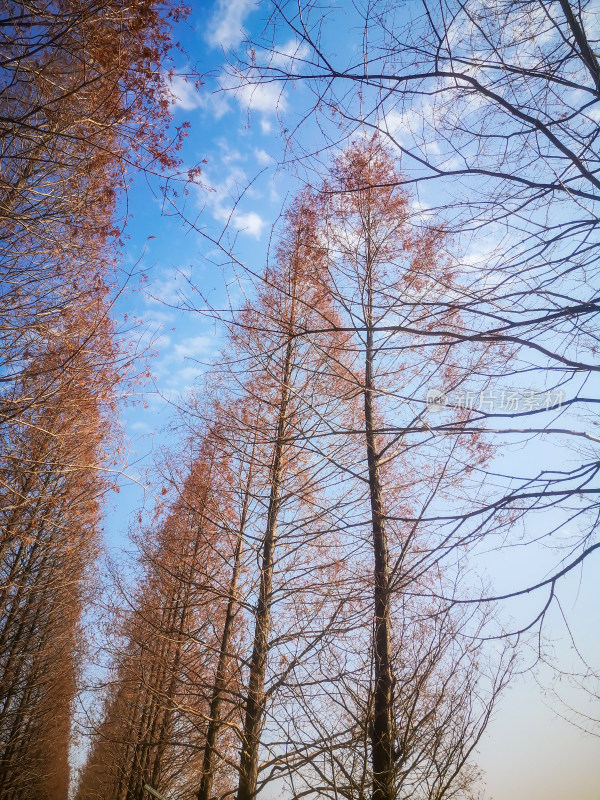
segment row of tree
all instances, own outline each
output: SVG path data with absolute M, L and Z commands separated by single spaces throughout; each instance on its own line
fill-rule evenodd
M 402 18 L 395 3 L 377 0 L 360 9 L 361 65 L 338 63 L 329 48 L 327 9 L 313 1 L 274 4 L 273 24 L 294 34 L 300 57 L 256 58 L 261 41 L 239 73 L 244 81 L 294 82 L 310 87 L 329 116 L 363 136 L 334 162 L 317 191 L 302 194 L 288 212 L 274 261 L 260 275 L 245 271 L 238 292 L 241 307 L 222 317 L 229 341 L 201 396 L 186 409 L 184 446 L 166 475 L 168 509 L 139 537 L 140 581 L 119 607 L 112 676 L 78 789 L 80 798 L 142 798 L 145 785 L 180 796 L 249 798 L 284 784 L 293 796 L 442 798 L 476 791 L 471 755 L 511 669 L 510 654 L 483 642 L 501 633 L 484 610 L 494 598 L 468 570 L 468 552 L 497 541 L 510 546 L 545 540 L 559 552 L 548 573 L 535 574 L 505 596 L 547 591 L 537 610 L 518 629 L 544 621 L 560 580 L 596 550 L 599 465 L 594 427 L 597 333 L 597 109 L 600 79 L 592 5 L 540 0 L 409 4 Z M 69 779 L 70 712 L 82 661 L 80 621 L 99 538 L 100 503 L 109 483 L 102 468 L 115 452 L 115 397 L 130 365 L 110 318 L 119 192 L 126 187 L 128 168 L 173 169 L 183 130 L 170 139 L 164 67 L 179 6 L 87 0 L 28 4 L 3 0 L 0 222 L 0 498 L 0 799 L 65 798 Z M 578 462 L 540 463 L 515 475 L 490 468 L 490 431 L 498 442 L 565 439 L 582 453 Z M 531 388 L 528 407 L 453 402 L 525 382 Z M 485 243 L 485 268 L 462 270 L 450 253 L 473 234 Z M 440 185 L 434 218 L 399 187 Z M 377 137 L 363 137 L 373 127 L 402 153 L 406 175 L 399 172 Z M 437 417 L 427 412 L 425 396 L 442 388 L 452 399 Z M 533 511 L 539 525 L 522 527 Z
M 598 360 L 598 202 L 600 198 L 598 135 L 600 76 L 598 13 L 592 1 L 524 0 L 414 2 L 405 5 L 379 0 L 360 6 L 327 7 L 313 0 L 299 2 L 276 2 L 267 28 L 234 63 L 240 84 L 293 87 L 306 102 L 302 112 L 303 124 L 285 131 L 289 149 L 301 163 L 318 167 L 314 155 L 359 130 L 378 131 L 402 160 L 404 174 L 398 177 L 453 234 L 471 280 L 463 282 L 452 296 L 433 300 L 415 326 L 418 333 L 428 332 L 430 344 L 446 341 L 492 348 L 495 357 L 488 371 L 493 394 L 484 399 L 449 393 L 449 403 L 470 404 L 478 411 L 466 429 L 440 418 L 434 429 L 460 437 L 488 429 L 502 448 L 527 448 L 528 457 L 519 468 L 481 470 L 480 482 L 495 488 L 485 502 L 461 515 L 438 514 L 435 523 L 452 533 L 459 524 L 465 538 L 487 531 L 500 548 L 518 548 L 524 568 L 520 585 L 506 584 L 490 594 L 536 599 L 536 609 L 525 601 L 516 629 L 538 626 L 552 610 L 559 616 L 560 583 L 598 550 L 597 529 L 600 468 L 597 447 Z M 308 148 L 303 135 L 317 118 L 319 145 Z M 461 315 L 465 329 L 456 332 L 444 323 L 451 310 Z M 473 593 L 472 602 L 489 599 L 489 594 Z M 340 50 L 338 31 L 349 31 Z M 560 448 L 569 449 L 573 460 L 565 461 Z M 402 332 L 406 327 L 397 320 L 390 327 Z M 506 401 L 511 392 L 522 397 L 518 402 Z M 294 44 L 277 48 L 278 40 Z
M 178 142 L 168 133 L 169 109 L 162 71 L 171 41 L 170 20 L 181 13 L 175 4 L 127 3 L 110 0 L 72 0 L 32 3 L 2 0 L 0 32 L 0 156 L 2 167 L 0 188 L 0 797 L 4 800 L 32 798 L 62 800 L 68 794 L 72 704 L 78 687 L 82 653 L 81 616 L 90 591 L 90 570 L 100 544 L 101 500 L 110 483 L 107 470 L 117 453 L 116 405 L 120 381 L 130 373 L 131 354 L 121 345 L 111 313 L 116 283 L 115 261 L 119 220 L 116 203 L 127 184 L 129 166 L 152 170 L 175 167 Z
M 245 274 L 240 285 L 241 306 L 222 318 L 228 341 L 202 392 L 184 411 L 185 443 L 171 469 L 164 458 L 163 480 L 171 501 L 154 526 L 137 537 L 142 556 L 137 590 L 121 607 L 111 680 L 78 788 L 77 800 L 143 800 L 146 784 L 168 797 L 250 800 L 264 791 L 286 790 L 292 797 L 427 798 L 472 797 L 478 777 L 471 757 L 512 668 L 512 655 L 483 641 L 492 621 L 472 608 L 451 603 L 470 581 L 465 564 L 468 541 L 441 533 L 423 519 L 432 508 L 463 507 L 472 471 L 488 459 L 490 451 L 479 434 L 463 439 L 432 433 L 424 398 L 428 385 L 475 386 L 491 357 L 467 345 L 461 353 L 448 341 L 423 350 L 427 335 L 412 332 L 432 299 L 448 297 L 460 279 L 447 252 L 447 234 L 435 224 L 416 224 L 393 160 L 377 136 L 359 140 L 335 160 L 319 192 L 304 191 L 287 211 L 274 258 L 260 275 Z M 460 315 L 450 310 L 440 322 L 456 333 L 462 329 Z M 468 427 L 470 410 L 455 409 L 452 423 Z

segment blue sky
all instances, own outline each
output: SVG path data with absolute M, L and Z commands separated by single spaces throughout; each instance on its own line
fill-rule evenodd
M 227 285 L 232 273 L 225 251 L 231 250 L 236 257 L 260 270 L 265 258 L 271 227 L 298 184 L 290 174 L 277 168 L 283 147 L 277 134 L 279 110 L 288 108 L 286 97 L 278 90 L 255 91 L 250 95 L 226 91 L 224 48 L 234 47 L 243 40 L 243 27 L 255 9 L 253 2 L 238 2 L 195 4 L 192 16 L 175 31 L 188 55 L 187 61 L 179 52 L 174 55 L 175 74 L 172 83 L 174 125 L 188 120 L 192 126 L 181 153 L 186 169 L 202 162 L 201 185 L 191 187 L 185 199 L 180 194 L 177 211 L 163 203 L 157 183 L 138 175 L 127 197 L 126 243 L 122 267 L 124 277 L 134 272 L 117 306 L 118 314 L 127 314 L 143 323 L 142 341 L 155 353 L 149 362 L 153 378 L 141 387 L 135 404 L 124 412 L 124 421 L 132 443 L 127 474 L 141 480 L 150 455 L 165 438 L 161 432 L 172 414 L 168 402 L 191 389 L 219 348 L 219 333 L 214 324 L 202 314 L 179 310 L 180 305 L 202 305 L 202 299 L 191 289 L 194 284 L 216 308 L 227 301 Z M 123 479 L 115 513 L 109 513 L 106 532 L 109 546 L 118 546 L 142 498 L 138 484 Z M 209 75 L 198 91 L 193 80 L 184 78 L 196 71 Z M 221 249 L 206 237 L 221 240 Z
M 294 164 L 280 165 L 286 153 L 281 127 L 294 127 L 312 100 L 304 88 L 282 90 L 275 84 L 236 92 L 228 75 L 226 52 L 240 46 L 246 33 L 257 36 L 263 29 L 270 5 L 242 0 L 194 3 L 192 16 L 176 32 L 188 56 L 174 55 L 176 74 L 172 83 L 174 123 L 189 121 L 192 127 L 181 154 L 187 167 L 203 162 L 202 186 L 195 187 L 178 203 L 187 222 L 163 204 L 156 187 L 142 176 L 135 181 L 128 198 L 129 221 L 123 259 L 123 273 L 136 272 L 116 307 L 118 314 L 126 313 L 143 321 L 145 343 L 151 342 L 156 355 L 149 361 L 153 378 L 140 388 L 139 401 L 124 412 L 124 422 L 131 444 L 126 478 L 121 481 L 121 493 L 108 501 L 105 528 L 107 544 L 114 553 L 125 545 L 127 530 L 142 503 L 152 505 L 151 495 L 143 497 L 144 470 L 165 438 L 164 429 L 173 415 L 169 402 L 191 388 L 219 349 L 219 332 L 208 316 L 179 307 L 202 302 L 194 286 L 217 308 L 228 302 L 227 288 L 234 271 L 224 252 L 230 248 L 238 259 L 259 272 L 267 256 L 271 229 L 286 203 L 310 172 Z M 496 800 L 597 800 L 598 771 L 592 772 L 598 749 L 597 740 L 584 738 L 545 705 L 543 694 L 530 676 L 517 681 L 491 725 L 479 759 L 487 774 L 487 793 Z M 565 601 L 584 637 L 597 620 L 598 598 L 587 566 L 587 582 L 579 585 L 579 575 L 572 575 Z M 304 142 L 307 153 L 325 148 L 314 123 L 304 127 Z M 282 34 L 275 58 L 284 61 L 287 54 L 298 53 L 294 40 Z M 401 137 L 409 122 L 392 109 L 386 121 Z M 568 661 L 570 644 L 557 618 L 555 628 L 558 646 Z M 472 258 L 481 258 L 493 243 L 481 239 L 470 248 Z M 515 575 L 514 556 L 507 556 L 498 571 L 501 577 Z M 182 77 L 193 69 L 207 76 L 199 89 Z M 523 458 L 516 449 L 504 455 L 509 464 Z M 425 195 L 414 199 L 415 207 L 427 207 L 429 198 Z M 350 39 L 340 34 L 337 49 L 343 53 Z M 221 240 L 223 251 L 208 238 Z

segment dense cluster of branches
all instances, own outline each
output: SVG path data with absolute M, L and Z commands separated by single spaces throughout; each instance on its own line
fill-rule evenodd
M 0 797 L 7 800 L 26 798 L 66 799 L 69 780 L 70 713 L 78 679 L 81 645 L 79 628 L 89 569 L 99 545 L 100 502 L 109 484 L 101 469 L 116 454 L 115 407 L 119 380 L 128 372 L 128 355 L 119 345 L 110 315 L 120 191 L 126 188 L 128 166 L 152 170 L 175 167 L 180 132 L 173 141 L 168 132 L 169 113 L 162 70 L 171 40 L 169 18 L 181 15 L 177 4 L 125 3 L 102 0 L 24 3 L 2 0 L 0 30 L 0 466 Z
M 434 430 L 461 438 L 486 430 L 496 432 L 496 442 L 513 450 L 527 446 L 527 457 L 517 473 L 497 467 L 479 470 L 480 482 L 496 489 L 464 514 L 439 514 L 435 524 L 467 538 L 486 533 L 502 547 L 520 546 L 521 561 L 536 565 L 518 585 L 499 587 L 495 594 L 535 597 L 535 609 L 527 602 L 516 628 L 534 628 L 553 605 L 561 578 L 580 565 L 600 546 L 596 536 L 600 485 L 597 447 L 598 245 L 600 66 L 597 10 L 592 2 L 521 0 L 415 2 L 400 4 L 384 0 L 338 8 L 311 1 L 272 3 L 272 35 L 252 42 L 252 60 L 238 64 L 241 82 L 290 84 L 315 100 L 304 109 L 302 120 L 319 119 L 319 152 L 357 130 L 378 130 L 401 157 L 404 173 L 398 180 L 419 193 L 421 211 L 433 212 L 454 233 L 467 270 L 450 297 L 428 298 L 427 313 L 410 325 L 400 320 L 389 328 L 427 336 L 423 351 L 443 341 L 491 348 L 496 355 L 487 394 L 468 397 L 445 384 L 449 407 L 470 404 L 476 412 L 466 427 L 441 414 L 428 422 Z M 292 130 L 286 122 L 288 143 L 299 160 L 312 158 L 304 125 Z M 449 311 L 460 313 L 464 328 L 455 332 L 444 323 Z M 349 33 L 342 52 L 338 46 L 340 25 Z M 297 50 L 276 47 L 291 34 Z M 564 446 L 576 454 L 566 462 L 560 451 Z M 413 430 L 398 427 L 398 436 L 413 437 Z M 525 541 L 537 558 L 526 559 Z M 487 597 L 473 593 L 474 603 Z
M 223 685 L 229 685 L 227 665 L 221 663 L 218 634 L 225 624 L 229 600 L 236 587 L 218 586 L 227 566 L 239 559 L 238 536 L 227 528 L 228 493 L 233 482 L 228 456 L 224 455 L 220 438 L 208 436 L 194 452 L 193 466 L 182 479 L 182 485 L 164 521 L 154 530 L 145 531 L 139 540 L 141 568 L 138 590 L 126 605 L 118 627 L 118 639 L 111 680 L 89 758 L 79 783 L 78 797 L 87 800 L 107 797 L 142 798 L 146 782 L 159 790 L 167 787 L 178 795 L 191 796 L 203 764 L 204 722 L 209 715 L 211 677 L 217 674 Z
M 438 342 L 423 359 L 419 346 L 426 337 L 389 331 L 399 319 L 410 327 L 425 310 L 425 297 L 448 295 L 456 279 L 443 229 L 410 223 L 410 198 L 399 188 L 397 168 L 377 136 L 358 141 L 336 159 L 319 193 L 304 191 L 286 213 L 274 259 L 259 276 L 246 272 L 240 287 L 249 300 L 221 318 L 229 340 L 202 393 L 185 411 L 187 467 L 165 472 L 172 497 L 153 537 L 144 537 L 142 586 L 129 601 L 110 685 L 78 791 L 81 800 L 143 800 L 145 784 L 168 796 L 249 800 L 267 788 L 284 788 L 292 797 L 403 798 L 473 797 L 478 774 L 470 758 L 511 669 L 511 655 L 485 646 L 482 636 L 492 620 L 434 596 L 462 596 L 464 541 L 444 535 L 424 520 L 429 509 L 462 507 L 473 469 L 490 456 L 482 437 L 435 436 L 415 403 L 430 380 L 464 386 L 479 382 L 489 354 Z M 451 308 L 439 322 L 455 333 L 461 330 L 461 316 Z M 407 444 L 390 422 L 401 417 L 416 434 Z M 467 426 L 470 414 L 459 409 L 453 424 Z M 452 564 L 441 568 L 441 560 L 453 551 Z

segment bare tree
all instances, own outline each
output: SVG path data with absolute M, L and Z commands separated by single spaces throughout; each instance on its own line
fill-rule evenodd
M 263 496 L 264 512 L 246 530 L 259 569 L 247 573 L 245 603 L 254 629 L 244 705 L 238 797 L 250 797 L 274 781 L 284 781 L 296 796 L 361 792 L 419 792 L 424 798 L 467 791 L 476 779 L 469 759 L 510 672 L 510 657 L 477 672 L 469 638 L 482 634 L 483 619 L 429 598 L 432 592 L 446 590 L 456 598 L 459 566 L 443 572 L 440 561 L 458 545 L 421 519 L 427 510 L 462 501 L 473 467 L 485 463 L 489 451 L 476 434 L 457 445 L 452 436 L 436 436 L 422 411 L 421 394 L 428 381 L 483 382 L 491 357 L 488 350 L 442 342 L 422 353 L 423 338 L 411 330 L 399 341 L 395 323 L 400 318 L 407 327 L 429 314 L 428 300 L 450 296 L 456 276 L 444 231 L 435 225 L 414 226 L 408 196 L 397 188 L 395 165 L 378 138 L 357 143 L 336 161 L 319 197 L 304 192 L 288 214 L 276 264 L 254 279 L 254 296 L 225 320 L 230 336 L 218 368 L 221 378 L 217 394 L 227 390 L 249 409 L 262 406 L 253 423 L 251 409 L 244 418 L 229 404 L 232 441 L 248 439 L 242 427 L 252 425 L 257 459 L 255 498 Z M 451 309 L 443 320 L 452 331 L 461 330 L 460 313 Z M 473 701 L 461 717 L 456 710 L 468 695 Z M 393 419 L 411 413 L 400 433 Z M 465 426 L 470 416 L 460 410 L 451 413 Z M 250 270 L 243 272 L 245 295 L 249 295 Z M 328 769 L 316 765 L 329 757 Z M 407 633 L 415 625 L 415 642 Z
M 109 368 L 112 345 L 109 326 L 82 346 L 73 318 L 68 324 L 73 335 L 72 371 L 63 373 L 63 381 L 42 406 L 35 406 L 22 415 L 20 423 L 2 427 L 2 538 L 0 542 L 0 682 L 2 701 L 0 707 L 0 794 L 5 798 L 65 796 L 68 786 L 68 755 L 70 735 L 70 711 L 76 689 L 81 649 L 79 622 L 88 592 L 91 565 L 99 547 L 100 504 L 109 484 L 96 470 L 112 444 L 105 431 L 113 421 L 113 387 L 119 376 Z M 33 396 L 40 386 L 33 377 L 21 383 L 21 396 Z M 43 360 L 52 356 L 40 353 L 41 375 L 45 375 Z M 87 322 L 83 319 L 78 330 L 86 330 Z
M 287 226 L 278 245 L 276 264 L 267 269 L 264 282 L 255 302 L 236 315 L 231 331 L 233 351 L 238 360 L 243 353 L 249 361 L 248 375 L 244 380 L 246 393 L 266 400 L 261 436 L 268 448 L 263 445 L 263 462 L 267 470 L 267 495 L 263 533 L 258 541 L 259 581 L 254 617 L 253 643 L 244 702 L 244 723 L 242 732 L 238 800 L 251 800 L 259 787 L 259 756 L 267 703 L 275 687 L 267 688 L 267 662 L 273 648 L 272 608 L 278 593 L 285 597 L 294 590 L 291 576 L 280 588 L 273 583 L 276 566 L 282 571 L 285 561 L 276 555 L 281 523 L 286 521 L 288 547 L 292 546 L 290 540 L 290 509 L 296 506 L 295 515 L 305 515 L 306 535 L 310 529 L 310 519 L 315 513 L 311 497 L 316 488 L 303 452 L 303 435 L 311 425 L 311 415 L 307 416 L 306 396 L 315 394 L 315 363 L 311 361 L 299 335 L 310 323 L 310 318 L 317 319 L 325 312 L 319 299 L 318 276 L 321 254 L 315 241 L 316 229 L 315 209 L 310 195 L 302 195 L 287 214 Z M 290 636 L 280 634 L 282 645 Z M 275 686 L 280 685 L 280 676 L 275 678 Z M 290 576 L 295 574 L 289 561 Z M 315 639 L 307 647 L 315 646 Z
M 403 7 L 384 1 L 345 9 L 362 33 L 337 55 L 330 36 L 337 23 L 337 11 L 312 3 L 273 3 L 272 36 L 253 43 L 256 58 L 238 66 L 241 81 L 301 84 L 315 95 L 313 109 L 321 118 L 319 151 L 344 140 L 350 131 L 376 129 L 393 144 L 402 160 L 401 185 L 412 185 L 455 238 L 468 270 L 450 298 L 428 303 L 428 315 L 414 325 L 414 333 L 427 336 L 423 349 L 444 341 L 492 347 L 498 357 L 491 375 L 493 396 L 450 397 L 450 405 L 472 405 L 477 412 L 469 426 L 436 422 L 435 428 L 462 437 L 488 430 L 502 447 L 529 446 L 535 441 L 540 455 L 538 465 L 507 477 L 492 469 L 481 474 L 490 483 L 498 481 L 497 493 L 464 514 L 438 514 L 435 523 L 468 538 L 486 532 L 492 537 L 509 532 L 505 547 L 514 545 L 513 533 L 542 523 L 556 556 L 546 571 L 533 574 L 518 586 L 484 595 L 473 593 L 472 601 L 506 599 L 536 592 L 540 597 L 538 610 L 515 627 L 522 631 L 537 626 L 551 609 L 561 577 L 583 563 L 599 546 L 595 538 L 598 494 L 595 433 L 588 428 L 598 399 L 594 390 L 597 304 L 596 273 L 598 47 L 595 37 L 596 12 L 591 3 L 523 2 L 412 4 Z M 462 330 L 427 323 L 452 311 L 461 313 Z M 297 45 L 295 56 L 285 60 L 277 45 L 280 36 L 292 33 Z M 561 443 L 584 456 L 567 468 L 560 454 Z M 302 158 L 302 129 L 287 132 L 288 142 Z M 538 530 L 531 537 L 532 550 L 540 539 Z M 405 324 L 397 323 L 398 332 L 410 333 Z
M 2 495 L 0 666 L 2 701 L 0 729 L 0 796 L 12 799 L 31 797 L 66 798 L 69 780 L 70 709 L 77 686 L 82 648 L 79 624 L 90 581 L 90 565 L 99 544 L 99 516 L 109 468 L 116 466 L 119 444 L 116 415 L 120 381 L 132 371 L 132 352 L 121 347 L 111 315 L 120 222 L 116 205 L 133 169 L 177 171 L 182 131 L 169 132 L 168 52 L 171 45 L 171 23 L 184 12 L 178 5 L 142 3 L 135 7 L 109 2 L 25 3 L 2 1 L 0 88 L 0 155 L 3 163 L 0 190 L 0 419 Z
M 2 404 L 2 422 L 10 422 L 33 403 L 42 403 L 57 381 L 72 349 L 59 320 L 73 306 L 84 307 L 115 280 L 114 265 L 121 223 L 117 211 L 118 198 L 126 189 L 133 168 L 158 173 L 163 169 L 177 170 L 177 152 L 184 130 L 169 134 L 169 85 L 162 70 L 167 68 L 171 36 L 170 20 L 178 19 L 183 10 L 176 4 L 167 3 L 158 8 L 148 2 L 131 9 L 125 4 L 101 2 L 70 2 L 58 9 L 47 2 L 33 5 L 6 1 L 1 4 L 5 15 L 0 36 L 1 53 L 0 86 L 3 114 L 0 124 L 0 153 L 3 165 L 0 206 L 2 292 L 0 296 L 3 324 L 0 331 Z M 45 344 L 58 354 L 64 344 L 63 357 L 44 363 L 48 374 L 36 397 L 16 397 L 16 376 L 30 374 L 29 351 Z
M 201 768 L 205 737 L 205 719 L 210 723 L 214 700 L 209 688 L 215 672 L 220 693 L 229 686 L 218 630 L 228 628 L 231 641 L 230 601 L 219 588 L 228 577 L 221 572 L 232 561 L 239 566 L 238 537 L 232 554 L 230 530 L 222 524 L 229 511 L 220 494 L 230 473 L 217 437 L 207 436 L 194 447 L 194 456 L 153 536 L 147 529 L 137 538 L 143 570 L 135 592 L 124 609 L 114 609 L 117 616 L 122 613 L 121 644 L 113 656 L 113 679 L 108 687 L 101 719 L 93 735 L 90 753 L 79 784 L 78 797 L 87 798 L 110 796 L 131 800 L 144 798 L 146 783 L 159 791 L 176 791 L 182 798 L 195 796 L 197 771 Z
M 366 715 L 370 757 L 370 771 L 360 770 L 367 783 L 362 789 L 378 800 L 395 798 L 401 791 L 417 792 L 419 765 L 404 755 L 412 749 L 405 745 L 418 726 L 402 706 L 402 691 L 418 698 L 427 670 L 443 670 L 449 686 L 462 668 L 444 660 L 437 645 L 438 624 L 451 626 L 449 611 L 442 605 L 429 610 L 433 633 L 415 624 L 413 652 L 403 635 L 399 648 L 394 627 L 402 628 L 413 615 L 418 618 L 419 599 L 446 584 L 451 602 L 454 595 L 439 564 L 458 542 L 437 533 L 424 517 L 467 486 L 473 465 L 483 466 L 490 452 L 478 435 L 462 439 L 434 433 L 423 410 L 421 399 L 428 386 L 466 386 L 490 365 L 490 353 L 470 347 L 459 348 L 443 340 L 432 344 L 416 330 L 440 326 L 458 332 L 463 324 L 455 308 L 431 320 L 429 305 L 452 295 L 458 274 L 447 250 L 448 235 L 434 222 L 415 225 L 408 195 L 399 188 L 401 177 L 378 135 L 354 143 L 335 160 L 321 191 L 322 239 L 326 247 L 327 280 L 322 290 L 337 313 L 339 342 L 331 347 L 336 366 L 341 362 L 337 353 L 344 351 L 345 370 L 341 381 L 343 397 L 361 400 L 350 427 L 339 426 L 336 433 L 346 440 L 349 456 L 343 468 L 362 478 L 355 492 L 356 511 L 368 507 L 365 538 L 372 550 L 373 577 L 363 579 L 372 592 L 373 626 L 370 648 L 373 669 Z M 466 757 L 442 768 L 442 749 L 429 751 L 427 769 L 438 769 L 441 777 L 433 792 L 455 791 Z M 459 738 L 463 755 L 471 750 L 484 728 L 475 733 L 466 719 Z M 460 429 L 468 423 L 468 416 L 459 409 L 453 423 Z M 447 644 L 459 636 L 460 626 L 445 634 Z M 446 697 L 432 692 L 438 713 Z M 432 718 L 424 727 L 431 735 L 437 728 Z M 355 704 L 361 693 L 358 688 L 348 694 Z M 501 664 L 498 681 L 501 688 L 506 672 Z M 394 674 L 399 664 L 405 680 Z M 420 651 L 418 641 L 429 643 Z M 498 693 L 492 690 L 490 705 Z M 487 721 L 487 709 L 480 719 Z

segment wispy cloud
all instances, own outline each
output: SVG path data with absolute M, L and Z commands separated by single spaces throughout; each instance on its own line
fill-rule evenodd
M 235 206 L 245 197 L 250 199 L 253 193 L 246 173 L 239 165 L 231 164 L 226 174 L 218 181 L 211 180 L 209 173 L 204 173 L 205 185 L 211 189 L 207 192 L 203 189 L 198 189 L 199 201 L 209 209 L 214 219 L 231 230 L 259 240 L 267 223 L 255 210 L 247 212 Z
M 225 94 L 220 87 L 217 91 L 207 92 L 199 96 L 200 98 L 202 108 L 213 116 L 213 117 L 217 122 L 226 114 L 231 111 L 231 107 Z
M 271 133 L 272 129 L 272 124 L 270 120 L 266 117 L 262 117 L 260 121 L 261 130 L 263 134 L 267 135 Z
M 236 212 L 233 216 L 233 222 L 235 226 L 239 231 L 256 239 L 260 239 L 263 229 L 267 223 L 260 215 L 255 212 L 241 213 Z
M 263 134 L 269 134 L 272 129 L 272 120 L 277 114 L 281 114 L 287 111 L 289 107 L 287 94 L 280 84 L 276 83 L 260 84 L 257 80 L 255 84 L 253 71 L 247 71 L 243 77 L 231 71 L 224 71 L 218 79 L 219 85 L 225 96 L 233 98 L 238 104 L 242 112 L 248 114 L 253 113 L 258 115 L 261 129 Z
M 159 347 L 159 356 L 153 364 L 153 376 L 159 395 L 170 400 L 175 400 L 183 394 L 192 389 L 200 375 L 205 373 L 219 346 L 219 339 L 213 334 L 206 333 L 182 338 L 177 342 L 164 347 Z
M 172 97 L 171 104 L 173 107 L 188 111 L 199 108 L 205 104 L 202 97 L 193 84 L 189 82 L 184 78 L 180 76 L 174 76 L 170 78 L 168 89 Z
M 261 148 L 254 148 L 254 155 L 259 165 L 264 166 L 271 166 L 275 163 L 275 158 L 271 155 Z
M 304 43 L 299 43 L 296 39 L 292 39 L 282 45 L 276 46 L 265 60 L 273 67 L 280 69 L 285 73 L 296 72 L 301 65 L 301 62 L 306 60 L 310 53 L 309 47 Z
M 256 83 L 252 82 L 255 74 L 248 71 L 243 78 L 232 72 L 224 72 L 219 79 L 219 83 L 222 89 L 235 98 L 243 110 L 254 111 L 264 114 L 273 114 L 278 111 L 282 112 L 288 109 L 288 105 L 286 93 L 278 83 L 271 83 L 261 84 L 256 77 Z
M 244 23 L 246 18 L 257 5 L 256 0 L 218 0 L 208 24 L 208 28 L 205 39 L 213 47 L 232 48 L 239 44 L 245 37 Z
M 189 267 L 178 267 L 170 269 L 162 269 L 159 277 L 154 278 L 149 284 L 144 291 L 144 299 L 148 305 L 159 305 L 164 304 L 176 307 L 182 306 L 190 288 L 191 271 Z M 156 319 L 157 313 L 153 311 L 152 316 Z
M 197 359 L 202 356 L 207 357 L 213 353 L 215 345 L 215 338 L 207 335 L 200 335 L 187 338 L 174 346 L 174 352 L 176 357 L 180 359 Z

